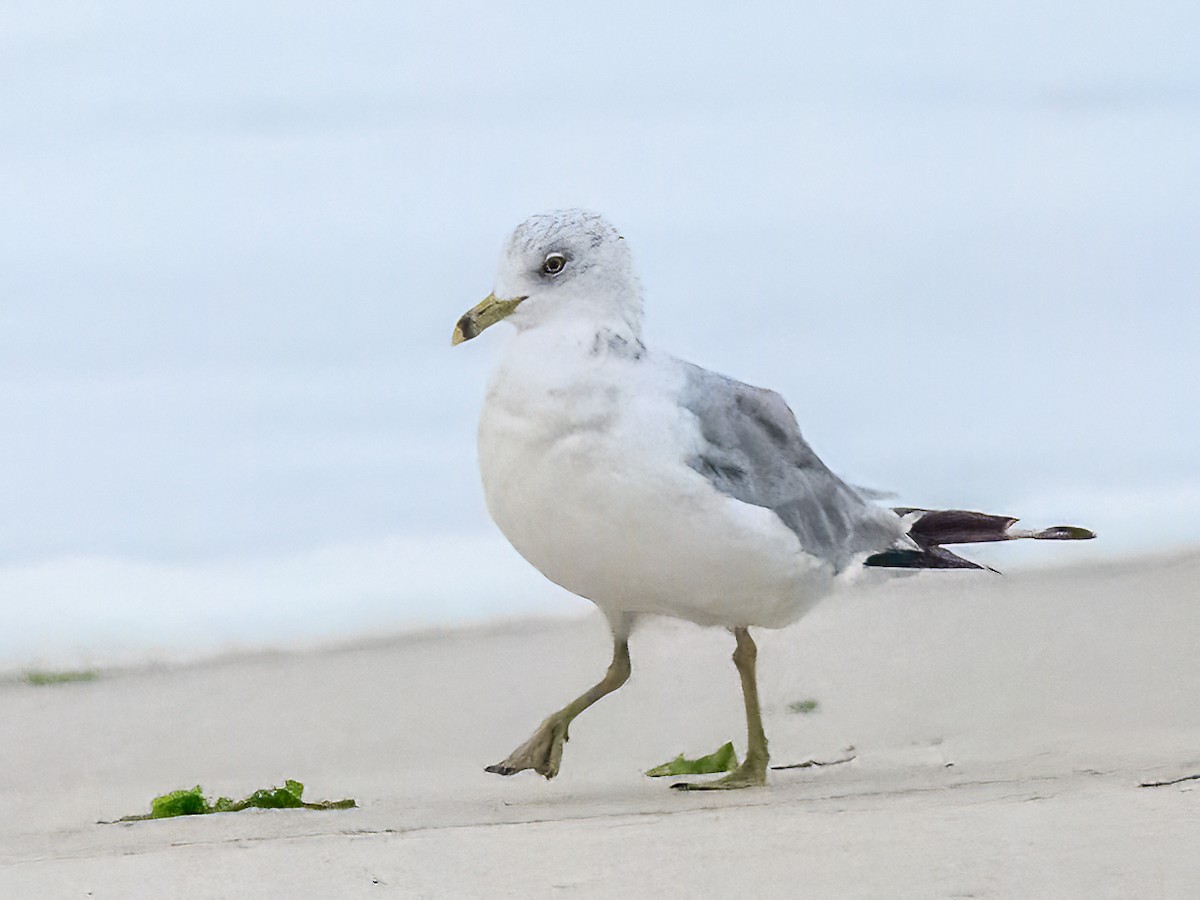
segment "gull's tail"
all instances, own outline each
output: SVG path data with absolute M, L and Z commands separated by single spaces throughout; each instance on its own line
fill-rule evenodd
M 897 548 L 874 554 L 864 561 L 867 566 L 893 568 L 963 568 L 976 569 L 989 568 L 966 559 L 946 549 L 944 545 L 979 543 L 1023 539 L 1046 540 L 1086 540 L 1096 537 L 1094 532 L 1078 526 L 1056 526 L 1039 530 L 1012 528 L 1019 519 L 962 510 L 928 510 L 913 508 L 897 508 L 893 511 L 908 523 L 908 535 L 918 548 Z

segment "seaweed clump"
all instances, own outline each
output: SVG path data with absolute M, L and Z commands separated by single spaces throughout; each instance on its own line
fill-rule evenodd
M 73 683 L 90 682 L 97 679 L 98 673 L 94 670 L 62 671 L 42 671 L 37 670 L 24 673 L 20 679 L 25 683 L 32 686 L 43 686 Z
M 309 802 L 303 800 L 304 785 L 300 782 L 288 779 L 283 786 L 259 789 L 243 799 L 237 800 L 222 796 L 211 802 L 205 798 L 201 786 L 173 791 L 153 799 L 150 813 L 122 817 L 116 822 L 125 822 L 241 811 L 249 808 L 268 809 L 292 809 L 299 808 L 321 810 L 357 808 L 355 799 Z
M 686 759 L 682 753 L 673 760 L 651 769 L 644 773 L 650 777 L 715 774 L 734 771 L 738 765 L 737 755 L 732 742 L 728 742 L 714 752 L 697 759 Z

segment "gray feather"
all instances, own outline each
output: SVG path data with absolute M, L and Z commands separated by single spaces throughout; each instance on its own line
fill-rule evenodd
M 680 402 L 697 418 L 702 441 L 698 454 L 687 463 L 710 481 L 716 489 L 743 502 L 770 509 L 794 532 L 805 551 L 842 568 L 858 553 L 882 551 L 903 542 L 904 526 L 896 515 L 871 504 L 827 468 L 803 438 L 794 415 L 781 396 L 771 391 L 751 386 L 683 362 L 686 380 Z

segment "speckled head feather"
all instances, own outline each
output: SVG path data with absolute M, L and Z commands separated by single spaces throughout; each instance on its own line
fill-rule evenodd
M 577 242 L 582 237 L 590 248 L 596 248 L 607 242 L 620 240 L 621 236 L 613 226 L 598 213 L 580 209 L 566 209 L 553 211 L 532 216 L 515 229 L 508 243 L 508 250 L 524 253 L 565 241 Z

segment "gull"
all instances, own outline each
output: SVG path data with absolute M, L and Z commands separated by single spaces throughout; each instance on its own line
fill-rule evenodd
M 550 780 L 558 773 L 570 725 L 581 712 L 626 683 L 631 672 L 628 638 L 637 617 L 659 614 L 732 631 L 747 720 L 747 753 L 737 770 L 715 781 L 674 785 L 686 789 L 732 789 L 765 785 L 769 757 L 757 690 L 755 645 L 748 628 L 791 625 L 859 568 L 983 568 L 946 549 L 944 545 L 1025 538 L 1055 540 L 1091 538 L 1094 533 L 1074 526 L 1019 531 L 1015 519 L 962 510 L 887 509 L 834 474 L 807 444 L 787 403 L 773 391 L 748 385 L 652 349 L 642 339 L 643 295 L 626 240 L 602 216 L 579 209 L 534 215 L 515 229 L 503 250 L 492 293 L 457 321 L 451 343 L 470 341 L 501 320 L 516 327 L 491 376 L 478 427 L 478 457 L 488 511 L 511 545 L 549 580 L 594 603 L 605 614 L 613 635 L 613 658 L 602 680 L 544 720 L 528 740 L 488 771 L 507 776 L 530 769 Z

